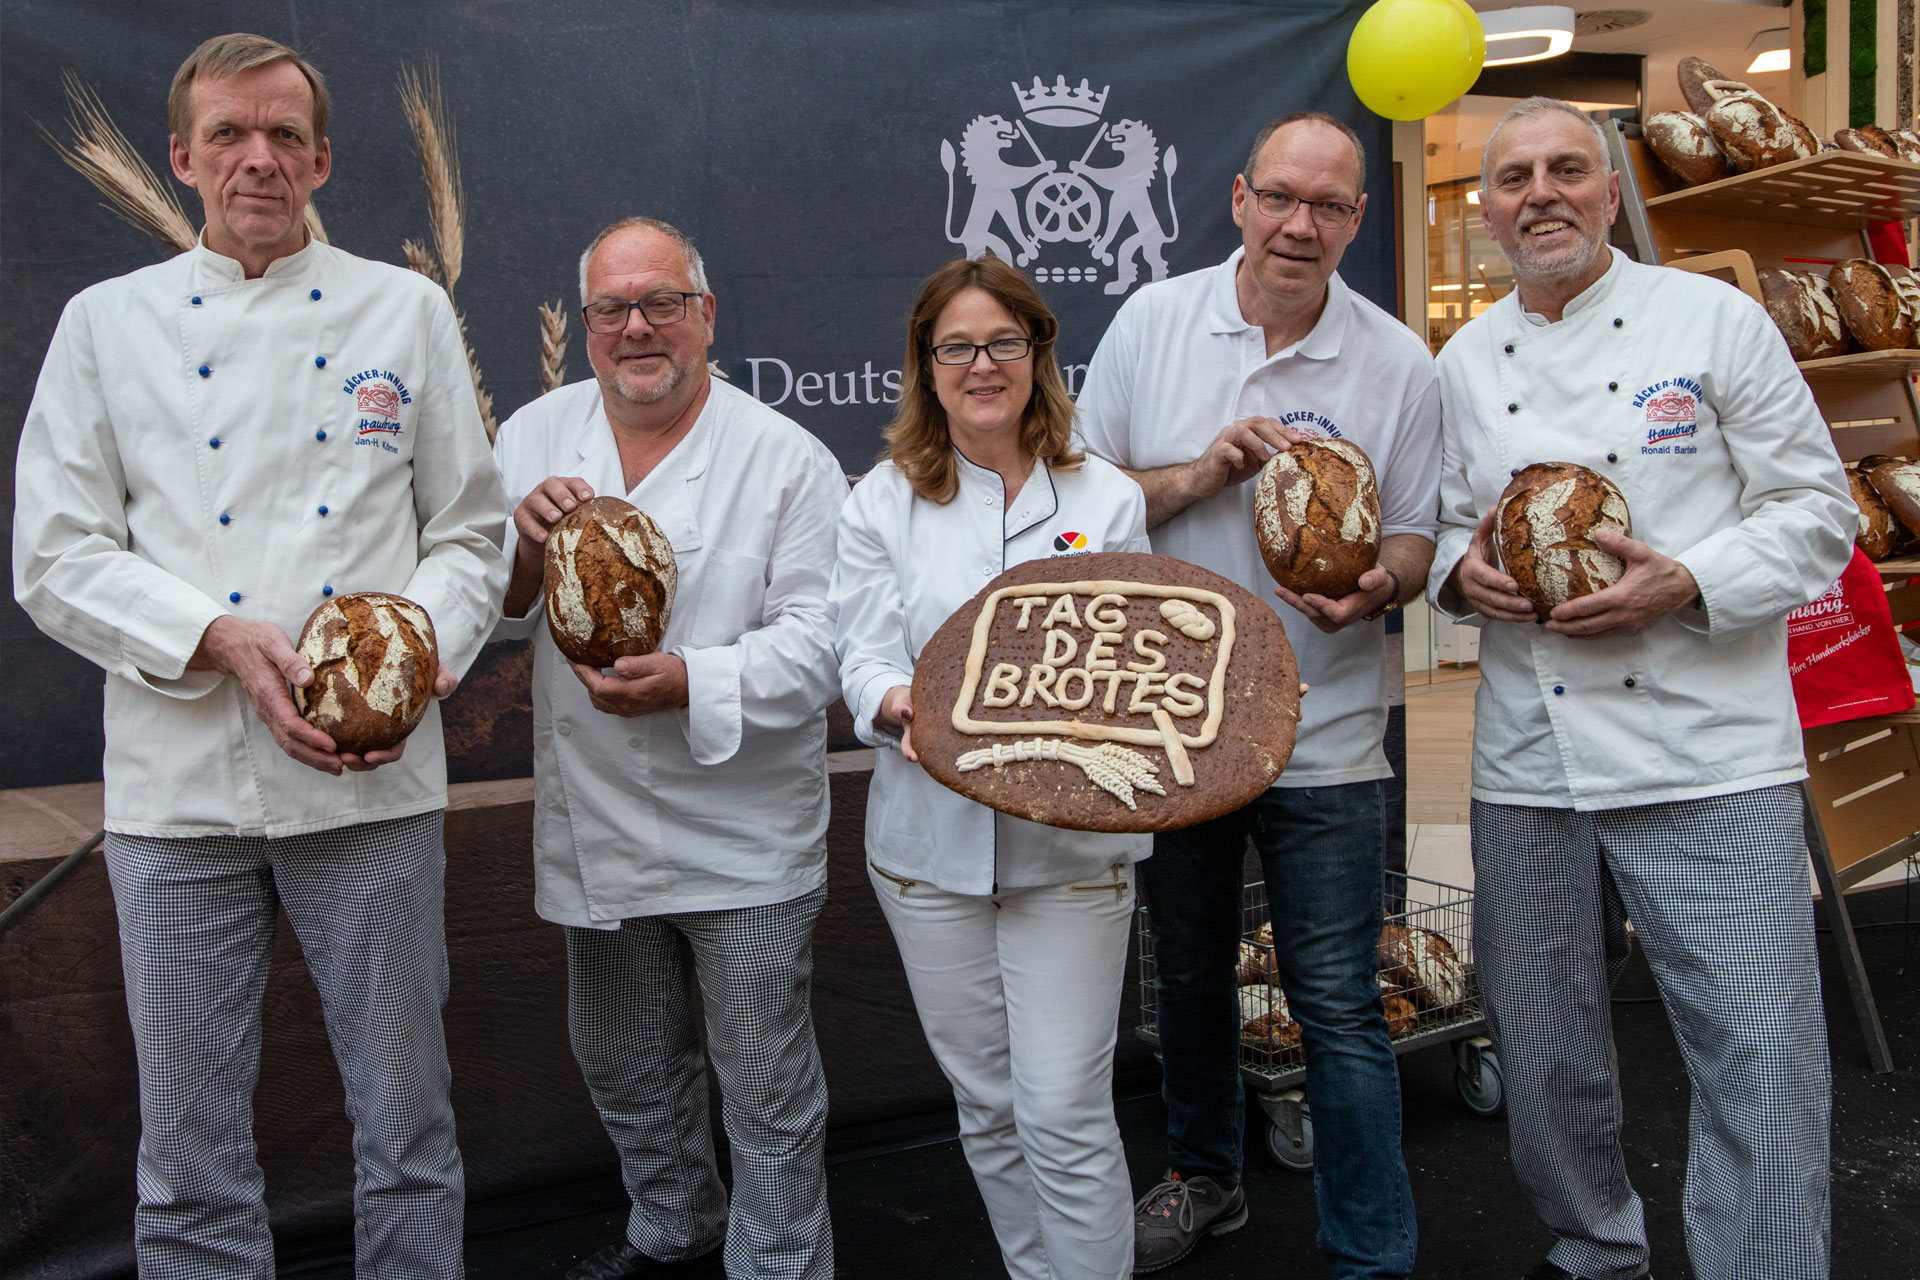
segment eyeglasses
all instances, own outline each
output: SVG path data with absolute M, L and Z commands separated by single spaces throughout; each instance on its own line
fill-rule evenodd
M 664 327 L 684 320 L 688 300 L 703 296 L 700 292 L 662 291 L 648 294 L 634 301 L 606 300 L 593 302 L 583 307 L 582 312 L 587 328 L 593 332 L 606 334 L 621 332 L 627 328 L 632 310 L 638 309 L 647 323 L 655 327 Z
M 946 365 L 969 365 L 975 361 L 979 352 L 984 351 L 993 362 L 1011 362 L 1025 357 L 1034 345 L 1032 338 L 1000 338 L 984 344 L 954 343 L 941 344 L 930 348 L 935 363 Z
M 1358 212 L 1358 206 L 1330 200 L 1303 201 L 1295 195 L 1275 189 L 1257 189 L 1249 183 L 1245 189 L 1256 198 L 1258 208 L 1264 216 L 1277 221 L 1286 221 L 1304 202 L 1309 208 L 1310 217 L 1314 224 L 1324 229 L 1336 230 L 1347 226 Z

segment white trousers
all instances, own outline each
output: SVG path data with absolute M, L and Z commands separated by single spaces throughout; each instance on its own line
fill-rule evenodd
M 1114 1280 L 1131 1275 L 1133 1255 L 1132 1195 L 1110 1089 L 1129 928 L 1135 899 L 1132 868 L 1123 864 L 1100 880 L 974 896 L 951 893 L 870 868 L 870 879 L 897 942 L 926 1038 L 955 1092 L 962 1145 L 988 1211 L 1009 1275 L 1018 1280 Z

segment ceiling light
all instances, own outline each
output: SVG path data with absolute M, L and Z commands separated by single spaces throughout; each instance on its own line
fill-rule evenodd
M 1486 37 L 1486 56 L 1484 66 L 1508 65 L 1546 59 L 1565 53 L 1572 45 L 1575 23 L 1575 12 L 1570 6 L 1546 5 L 1482 11 L 1479 15 Z
M 1748 75 L 1789 70 L 1791 64 L 1789 50 L 1788 29 L 1783 27 L 1761 31 L 1750 42 L 1748 48 L 1758 54 L 1747 69 Z

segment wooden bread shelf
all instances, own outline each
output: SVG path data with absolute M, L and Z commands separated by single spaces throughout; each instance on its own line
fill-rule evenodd
M 1845 355 L 1798 362 L 1798 367 L 1808 380 L 1879 380 L 1909 376 L 1920 372 L 1920 349 L 1907 348 L 1858 352 Z
M 1875 563 L 1875 567 L 1880 573 L 1883 579 L 1903 579 L 1920 577 L 1920 556 L 1909 555 L 1889 558 Z
M 1898 159 L 1853 152 L 1825 152 L 1818 155 L 1646 199 L 1648 214 L 1682 212 L 1852 230 L 1920 216 L 1920 165 Z

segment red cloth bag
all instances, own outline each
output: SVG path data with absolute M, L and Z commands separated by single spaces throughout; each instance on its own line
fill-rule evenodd
M 1801 724 L 1805 728 L 1908 710 L 1916 704 L 1914 688 L 1901 651 L 1879 572 L 1857 547 L 1841 578 L 1817 599 L 1788 615 L 1788 661 Z

